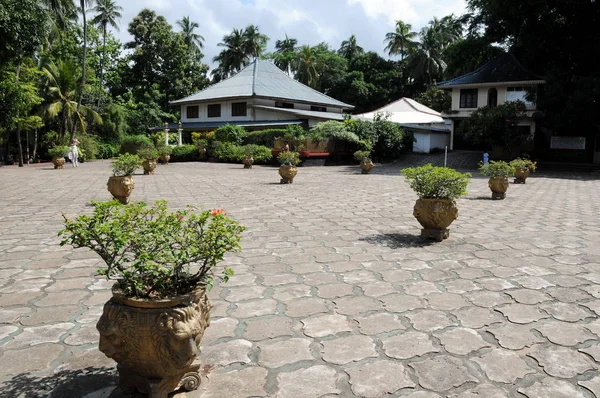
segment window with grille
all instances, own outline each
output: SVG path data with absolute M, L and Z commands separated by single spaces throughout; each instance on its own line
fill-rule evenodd
M 247 103 L 245 102 L 241 102 L 237 103 L 232 103 L 232 116 L 235 117 L 246 116 L 247 114 Z
M 186 115 L 188 119 L 197 119 L 199 116 L 199 106 L 197 105 L 195 106 L 187 106 Z
M 279 108 L 294 109 L 294 104 L 292 103 L 276 101 L 275 106 Z
M 477 108 L 477 102 L 478 90 L 476 89 L 461 89 L 460 92 L 460 108 Z
M 327 108 L 326 107 L 318 106 L 311 106 L 311 111 L 323 112 L 327 112 Z
M 527 90 L 523 87 L 507 87 L 506 92 L 506 102 L 515 101 L 521 101 L 525 103 L 525 104 L 529 106 L 533 105 L 532 101 L 527 100 Z
M 221 104 L 212 104 L 207 106 L 207 114 L 208 118 L 216 118 L 221 117 Z

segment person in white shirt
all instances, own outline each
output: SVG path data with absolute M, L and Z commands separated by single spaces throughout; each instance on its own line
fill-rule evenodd
M 73 140 L 71 143 L 70 155 L 73 165 L 73 167 L 78 167 L 78 150 L 77 146 L 79 143 L 79 141 L 77 140 Z

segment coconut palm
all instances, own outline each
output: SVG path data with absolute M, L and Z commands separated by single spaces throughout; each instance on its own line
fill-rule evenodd
M 260 33 L 258 27 L 254 25 L 250 25 L 245 28 L 243 32 L 244 44 L 244 50 L 247 56 L 254 58 L 258 58 L 262 53 L 266 45 L 269 38 L 265 35 Z
M 52 23 L 53 30 L 66 29 L 69 23 L 75 17 L 76 21 L 76 13 L 75 15 L 76 8 L 72 0 L 42 0 L 42 3 L 50 13 L 50 15 L 54 17 Z
M 423 28 L 421 35 L 426 34 L 434 34 L 439 45 L 443 48 L 456 41 L 462 37 L 462 24 L 460 20 L 455 18 L 453 14 L 439 19 L 435 17 L 429 23 L 428 27 Z M 427 32 L 431 29 L 433 33 Z
M 250 61 L 249 57 L 246 51 L 247 47 L 245 42 L 244 33 L 242 30 L 234 29 L 231 34 L 224 36 L 221 43 L 217 45 L 224 48 L 217 56 L 213 58 L 213 61 L 219 63 L 220 78 L 227 78 L 233 73 L 237 72 L 247 65 Z
M 201 54 L 204 44 L 205 40 L 203 36 L 194 32 L 196 28 L 199 28 L 199 24 L 196 22 L 190 20 L 189 16 L 184 16 L 181 20 L 177 21 L 178 26 L 182 29 L 181 33 L 184 39 L 184 41 L 190 50 L 191 53 Z
M 286 33 L 286 36 L 284 40 L 277 40 L 275 44 L 275 65 L 281 69 L 285 71 L 290 75 L 292 74 L 292 66 L 297 44 L 297 40 L 293 38 L 289 38 Z
M 416 45 L 415 40 L 417 34 L 411 31 L 412 25 L 397 19 L 395 31 L 387 33 L 384 42 L 388 42 L 385 48 L 389 55 L 400 55 L 402 60 Z
M 420 42 L 416 44 L 416 49 L 412 51 L 407 60 L 409 69 L 412 71 L 412 77 L 419 80 L 425 81 L 430 85 L 437 79 L 441 78 L 447 66 L 442 57 L 443 46 L 439 32 L 433 25 L 423 29 L 420 35 Z
M 76 101 L 78 88 L 79 68 L 72 59 L 68 58 L 65 60 L 60 60 L 55 63 L 51 61 L 41 68 L 45 78 L 45 89 L 47 96 L 47 101 L 42 110 L 43 117 L 50 120 L 59 118 L 59 141 L 62 142 L 68 130 L 73 131 L 76 124 L 82 132 L 86 130 L 86 118 L 91 119 L 97 123 L 102 123 L 101 117 L 94 111 L 88 107 L 80 104 Z
M 338 52 L 339 55 L 349 60 L 351 60 L 356 57 L 364 53 L 364 49 L 362 47 L 358 46 L 356 37 L 353 33 L 348 40 L 344 40 L 341 44 L 341 46 Z
M 122 17 L 120 11 L 124 10 L 112 0 L 97 0 L 97 5 L 92 9 L 97 15 L 90 21 L 95 25 L 99 26 L 102 30 L 103 34 L 103 53 L 100 66 L 101 71 L 100 80 L 103 83 L 105 57 L 106 51 L 106 38 L 108 25 L 112 26 L 115 30 L 119 30 L 118 22 L 116 21 Z
M 298 51 L 294 63 L 294 67 L 296 71 L 296 79 L 312 88 L 317 89 L 319 82 L 319 75 L 317 67 L 318 57 L 317 49 L 308 45 L 303 45 Z

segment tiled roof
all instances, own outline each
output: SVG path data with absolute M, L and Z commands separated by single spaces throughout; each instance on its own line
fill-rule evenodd
M 478 69 L 472 72 L 447 81 L 438 83 L 437 86 L 441 88 L 445 88 L 457 86 L 482 84 L 489 83 L 515 82 L 544 83 L 544 78 L 529 71 L 522 66 L 512 53 L 506 53 L 488 62 Z
M 229 79 L 224 80 L 190 96 L 171 102 L 175 104 L 233 98 L 253 97 L 277 99 L 351 109 L 353 106 L 334 99 L 299 82 L 290 77 L 271 62 L 260 60 L 256 60 Z

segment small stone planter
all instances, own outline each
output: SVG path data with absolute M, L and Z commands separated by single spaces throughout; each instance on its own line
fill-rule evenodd
M 369 174 L 374 167 L 372 160 L 368 159 L 370 160 L 365 160 L 361 161 L 360 166 L 362 175 L 363 174 Z
M 496 176 L 489 179 L 488 185 L 492 192 L 492 199 L 497 200 L 501 200 L 505 199 L 507 190 L 509 186 L 508 176 Z
M 127 176 L 117 177 L 114 176 L 109 178 L 107 185 L 108 190 L 112 194 L 114 198 L 125 204 L 129 203 L 129 198 L 135 186 L 135 182 L 131 176 Z
M 515 175 L 514 183 L 517 184 L 524 184 L 526 183 L 526 179 L 530 176 L 530 172 L 529 168 L 517 168 L 516 167 L 514 177 Z
M 167 164 L 169 163 L 170 159 L 170 155 L 161 155 L 160 159 L 162 164 L 166 165 Z
M 454 200 L 448 199 L 428 199 L 422 198 L 417 200 L 413 210 L 413 215 L 423 227 L 421 231 L 421 237 L 427 239 L 432 239 L 437 241 L 441 241 L 448 238 L 450 233 L 449 226 L 457 217 L 458 213 L 458 209 Z
M 245 157 L 242 161 L 245 169 L 249 169 L 252 168 L 253 162 L 253 157 L 251 156 L 247 156 L 249 157 Z
M 54 164 L 54 169 L 63 169 L 66 161 L 64 157 L 58 157 L 52 159 L 52 163 Z
M 146 160 L 142 162 L 142 164 L 144 171 L 144 175 L 154 175 L 156 167 L 157 167 L 157 162 L 154 160 Z
M 200 161 L 206 161 L 207 159 L 207 152 L 206 148 L 202 147 L 200 147 L 199 150 L 199 157 Z
M 283 184 L 292 184 L 294 179 L 298 172 L 297 167 L 289 165 L 282 165 L 279 169 L 279 173 L 281 177 L 280 183 Z

